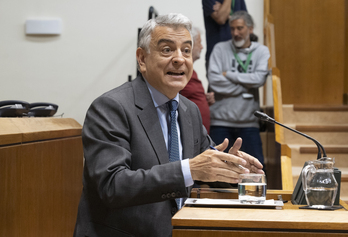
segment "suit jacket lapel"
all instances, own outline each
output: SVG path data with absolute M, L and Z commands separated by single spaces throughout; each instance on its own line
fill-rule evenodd
M 194 157 L 193 156 L 193 146 L 194 146 L 192 126 L 192 118 L 189 111 L 188 112 L 188 108 L 184 102 L 184 100 L 180 99 L 179 108 L 179 121 L 181 134 L 181 138 L 183 149 L 183 159 L 190 158 Z
M 193 139 L 192 122 L 192 118 L 189 111 L 187 106 L 181 98 L 180 97 L 179 110 L 179 119 L 181 135 L 181 139 L 183 148 L 183 155 L 182 159 L 194 158 L 193 157 L 194 153 L 193 152 L 194 143 Z M 186 187 L 188 197 L 190 197 L 190 193 L 192 189 L 192 186 L 188 186 L 190 187 Z M 183 202 L 185 202 L 186 198 L 184 198 Z
M 149 91 L 144 80 L 140 75 L 133 81 L 133 85 L 135 96 L 135 105 L 139 108 L 138 117 L 157 155 L 160 164 L 169 163 L 169 158 L 164 139 L 162 133 L 159 135 L 158 131 L 161 131 L 161 126 L 158 117 L 156 108 L 155 108 Z M 193 158 L 193 146 L 194 146 L 192 126 L 192 119 L 184 100 L 180 99 L 179 108 L 178 107 L 179 121 L 181 134 L 181 138 L 183 149 L 183 159 L 189 158 Z
M 168 153 L 167 151 L 165 142 L 162 133 L 158 133 L 158 131 L 161 131 L 161 126 L 158 118 L 157 111 L 154 105 L 149 91 L 144 80 L 140 75 L 133 82 L 134 93 L 135 95 L 135 105 L 139 108 L 138 117 L 150 141 L 156 154 L 160 164 L 168 163 L 169 161 Z

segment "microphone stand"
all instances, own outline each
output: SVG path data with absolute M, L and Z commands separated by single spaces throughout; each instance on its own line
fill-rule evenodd
M 286 126 L 278 122 L 272 118 L 262 112 L 256 111 L 254 113 L 255 116 L 264 121 L 279 125 L 294 132 L 303 136 L 313 141 L 316 145 L 318 149 L 317 159 L 319 160 L 322 156 L 321 155 L 321 150 L 323 153 L 323 157 L 326 157 L 326 152 L 324 148 L 318 141 L 307 135 L 296 130 Z
M 311 137 L 307 135 L 296 130 L 286 126 L 274 120 L 274 123 L 279 125 L 290 130 L 303 136 L 313 141 L 316 145 L 318 149 L 317 159 L 319 160 L 322 156 L 321 155 L 321 151 L 322 149 L 323 157 L 327 157 L 326 152 L 323 146 L 317 141 Z

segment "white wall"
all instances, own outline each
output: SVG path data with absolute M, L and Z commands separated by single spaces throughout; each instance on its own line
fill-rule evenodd
M 126 1 L 108 0 L 16 0 L 0 0 L 0 81 L 0 101 L 14 99 L 23 100 L 30 103 L 40 101 L 56 103 L 60 106 L 57 115 L 64 113 L 64 117 L 75 118 L 79 123 L 83 124 L 85 114 L 91 102 L 101 94 L 127 81 L 130 74 L 134 79 L 136 72 L 136 64 L 135 53 L 137 41 L 137 29 L 143 25 L 148 18 L 148 8 L 153 5 L 160 14 L 179 12 L 189 17 L 203 32 L 202 39 L 205 46 L 204 27 L 201 0 L 179 0 L 175 1 L 153 0 L 130 0 Z M 63 23 L 63 30 L 60 36 L 25 36 L 25 20 L 30 19 L 44 19 L 46 18 L 61 18 Z M 248 11 L 253 16 L 256 23 L 255 32 L 259 37 L 261 44 L 263 39 L 263 0 L 246 0 Z M 195 62 L 194 67 L 206 87 L 207 81 L 205 77 L 204 57 L 205 49 L 201 53 L 201 59 Z

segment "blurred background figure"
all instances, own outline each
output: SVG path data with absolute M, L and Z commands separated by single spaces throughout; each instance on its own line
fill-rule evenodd
M 268 72 L 268 61 L 270 54 L 267 47 L 256 42 L 250 41 L 250 35 L 253 31 L 254 23 L 251 16 L 245 11 L 238 11 L 233 14 L 230 19 L 230 28 L 232 40 L 227 41 L 216 44 L 211 54 L 208 73 L 208 78 L 211 90 L 215 93 L 215 97 L 216 103 L 210 107 L 211 117 L 211 126 L 210 133 L 211 137 L 215 143 L 219 143 L 227 137 L 232 144 L 239 136 L 243 139 L 243 144 L 241 150 L 255 156 L 263 165 L 264 161 L 261 140 L 259 130 L 259 124 L 258 120 L 253 114 L 255 111 L 260 109 L 258 88 L 265 84 Z M 228 147 L 225 151 L 229 151 Z
M 206 69 L 208 70 L 209 61 L 210 55 L 215 45 L 220 42 L 230 40 L 231 38 L 231 34 L 229 24 L 229 17 L 235 12 L 242 10 L 247 11 L 246 5 L 244 0 L 202 0 L 203 12 L 204 21 L 205 25 L 206 35 L 207 48 L 205 57 L 206 63 Z
M 181 94 L 195 103 L 198 107 L 202 116 L 203 124 L 207 130 L 209 135 L 210 129 L 210 114 L 209 105 L 212 105 L 215 101 L 214 96 L 214 92 L 205 93 L 201 80 L 198 77 L 198 76 L 194 69 L 192 76 L 190 80 L 184 89 L 180 91 L 180 95 Z M 192 58 L 194 62 L 200 58 L 200 54 L 203 48 L 201 41 L 201 32 L 197 27 L 193 27 L 192 34 L 193 40 L 194 42 L 192 52 Z

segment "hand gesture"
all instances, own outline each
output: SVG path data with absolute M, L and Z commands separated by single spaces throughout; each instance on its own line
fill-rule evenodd
M 262 168 L 262 164 L 255 158 L 243 152 L 239 151 L 242 142 L 240 138 L 239 138 L 231 149 L 230 149 L 229 153 L 222 152 L 227 148 L 228 144 L 228 139 L 225 139 L 224 142 L 215 147 L 218 151 L 209 149 L 205 151 L 199 155 L 190 160 L 190 167 L 191 173 L 193 180 L 198 180 L 206 182 L 217 182 L 215 181 L 230 183 L 237 183 L 239 180 L 239 174 L 252 172 L 263 173 Z
M 261 163 L 254 157 L 244 152 L 240 151 L 241 146 L 242 144 L 242 140 L 241 138 L 237 138 L 233 146 L 230 148 L 229 153 L 237 156 L 243 159 L 247 162 L 245 166 L 244 167 L 248 169 L 251 173 L 256 173 L 263 174 L 264 172 L 262 169 L 263 167 Z

